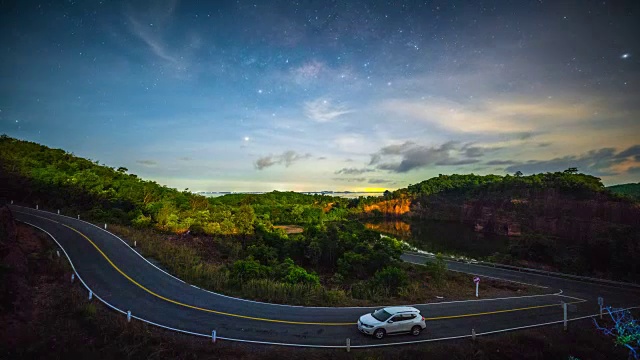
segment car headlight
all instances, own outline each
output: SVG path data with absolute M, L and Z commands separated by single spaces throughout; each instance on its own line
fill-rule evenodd
M 371 325 L 366 324 L 362 323 L 363 326 L 369 328 L 373 328 L 373 326 Z

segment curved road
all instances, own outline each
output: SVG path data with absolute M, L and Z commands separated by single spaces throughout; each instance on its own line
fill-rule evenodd
M 476 265 L 448 262 L 450 270 L 532 284 L 548 287 L 548 295 L 435 303 L 415 305 L 427 319 L 427 330 L 418 336 L 389 336 L 382 340 L 375 340 L 359 333 L 355 324 L 360 315 L 369 312 L 374 308 L 361 308 L 303 307 L 263 303 L 234 298 L 206 291 L 185 283 L 159 269 L 143 258 L 125 242 L 109 232 L 86 222 L 52 213 L 11 205 L 11 209 L 16 219 L 46 231 L 59 243 L 73 263 L 77 273 L 91 290 L 104 301 L 123 312 L 131 311 L 133 317 L 176 330 L 208 336 L 215 330 L 218 338 L 223 339 L 305 346 L 345 347 L 346 338 L 350 338 L 352 347 L 383 345 L 469 336 L 473 328 L 478 335 L 563 321 L 562 301 L 570 303 L 569 319 L 576 319 L 598 313 L 597 296 L 603 296 L 607 305 L 618 307 L 634 307 L 640 305 L 640 289 L 629 289 L 562 279 Z M 403 260 L 423 264 L 425 256 L 407 253 L 403 255 Z

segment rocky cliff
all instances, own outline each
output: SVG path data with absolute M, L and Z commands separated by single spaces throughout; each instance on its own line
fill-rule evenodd
M 576 240 L 589 238 L 612 225 L 621 225 L 640 227 L 640 204 L 625 200 L 615 199 L 605 194 L 595 194 L 589 197 L 577 197 L 552 189 L 521 191 L 516 194 L 494 193 L 483 194 L 470 198 L 463 198 L 441 194 L 418 198 L 412 200 L 408 198 L 389 200 L 369 205 L 364 207 L 365 212 L 372 212 L 376 210 L 388 217 L 403 216 L 434 220 L 457 221 L 474 227 L 476 231 L 502 235 L 517 236 L 523 233 L 541 233 Z

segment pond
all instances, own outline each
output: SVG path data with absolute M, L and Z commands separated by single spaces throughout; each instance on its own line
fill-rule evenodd
M 477 232 L 471 227 L 457 222 L 451 222 L 427 220 L 417 220 L 409 222 L 394 220 L 365 221 L 366 227 L 403 240 L 419 249 L 434 253 L 440 253 L 452 255 L 461 255 L 478 259 L 489 256 L 497 252 L 507 252 L 509 244 L 509 236 L 490 235 Z

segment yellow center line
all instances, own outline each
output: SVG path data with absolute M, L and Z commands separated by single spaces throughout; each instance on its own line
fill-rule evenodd
M 424 317 L 426 321 L 431 321 L 438 320 L 459 318 L 476 316 L 489 315 L 503 313 L 519 311 L 530 310 L 542 308 L 551 307 L 557 306 L 558 308 L 562 304 L 558 303 L 556 304 L 550 304 L 533 306 L 521 308 L 509 309 L 492 311 L 486 312 L 467 314 L 454 315 L 437 317 L 428 318 Z M 586 302 L 586 300 L 580 300 L 582 301 L 577 301 L 566 303 L 569 304 L 574 304 L 579 303 Z
M 72 230 L 80 235 L 88 241 L 106 260 L 114 269 L 135 285 L 152 295 L 168 302 L 181 306 L 201 311 L 227 316 L 259 321 L 299 325 L 313 325 L 336 326 L 351 326 L 357 323 L 349 322 L 350 323 L 315 322 L 303 322 L 271 319 L 241 315 L 203 308 L 183 303 L 160 295 L 145 287 L 137 282 L 116 266 L 108 256 L 87 236 L 78 230 L 70 226 L 42 216 L 27 214 L 53 222 L 58 223 Z M 425 321 L 430 321 L 459 318 L 488 315 L 503 313 L 536 309 L 557 306 L 562 306 L 558 303 L 519 308 L 500 310 L 485 312 L 465 314 L 426 318 Z M 566 303 L 571 304 L 586 302 L 585 300 Z

